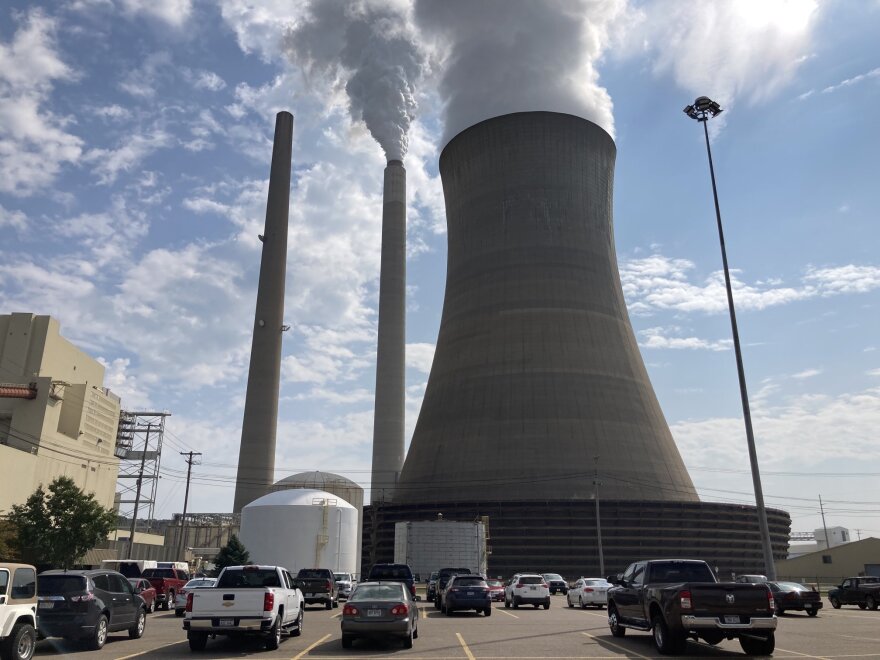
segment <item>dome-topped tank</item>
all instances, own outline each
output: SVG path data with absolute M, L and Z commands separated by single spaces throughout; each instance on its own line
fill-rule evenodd
M 358 510 L 338 495 L 322 490 L 302 488 L 289 488 L 270 493 L 245 506 L 241 513 L 240 539 L 247 549 L 253 563 L 282 566 L 295 574 L 300 568 L 328 568 L 336 572 L 356 573 L 359 562 L 359 542 L 360 534 Z

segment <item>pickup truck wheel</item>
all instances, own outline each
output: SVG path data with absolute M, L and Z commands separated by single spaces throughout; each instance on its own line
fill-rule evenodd
M 568 607 L 571 608 L 575 607 L 574 606 L 569 596 L 566 597 Z
M 334 608 L 338 608 L 339 606 L 339 602 L 338 598 L 332 601 L 332 607 Z
M 270 631 L 269 636 L 266 640 L 265 644 L 266 650 L 275 650 L 279 648 L 281 639 L 282 623 L 280 613 L 275 619 L 274 623 Z
M 546 610 L 549 610 L 550 606 L 550 604 L 549 600 L 543 604 L 543 608 Z
M 781 607 L 777 606 L 776 609 L 775 614 L 776 612 L 777 616 L 781 616 L 785 613 L 785 609 Z
M 676 654 L 682 651 L 687 639 L 682 635 L 671 632 L 661 614 L 655 614 L 652 620 L 652 632 L 656 648 L 661 654 L 668 655 Z
M 332 600 L 333 599 L 329 600 L 325 603 L 325 609 L 330 610 L 331 610 L 333 606 Z
M 0 643 L 0 655 L 4 660 L 8 659 L 13 660 L 30 660 L 34 653 L 36 641 L 36 633 L 32 625 L 28 623 L 20 623 L 13 626 L 9 636 Z
M 170 602 L 167 600 L 161 604 L 161 609 L 167 612 L 170 608 Z
M 772 631 L 765 637 L 742 636 L 740 639 L 740 644 L 744 652 L 748 655 L 772 655 L 775 648 L 775 635 Z
M 504 607 L 508 609 L 509 609 L 511 605 L 509 600 L 505 597 L 504 603 Z
M 817 616 L 818 612 L 818 609 L 814 608 L 810 608 L 806 610 L 806 611 L 809 616 L 813 617 Z
M 188 634 L 188 641 L 190 650 L 194 652 L 203 651 L 206 647 L 208 637 L 207 633 L 189 631 Z
M 871 610 L 875 610 L 879 607 L 875 599 L 871 594 L 866 597 L 866 607 Z
M 98 619 L 93 632 L 85 641 L 87 647 L 92 650 L 98 650 L 102 649 L 106 642 L 108 631 L 108 620 L 106 615 L 100 615 Z
M 176 608 L 175 611 L 175 616 L 179 618 L 184 616 L 185 612 L 186 611 L 182 608 Z
M 492 612 L 492 607 L 490 606 L 483 610 L 484 616 L 491 616 Z
M 138 609 L 136 620 L 134 626 L 128 630 L 129 637 L 132 639 L 138 639 L 142 637 L 145 629 L 146 617 L 146 612 L 144 608 Z
M 862 603 L 858 604 L 858 606 L 860 609 L 865 610 L 867 606 L 866 604 Z
M 620 625 L 618 614 L 615 605 L 610 605 L 608 611 L 608 620 L 611 633 L 613 637 L 621 638 L 625 636 L 626 629 Z
M 301 607 L 295 624 L 295 628 L 291 631 L 290 635 L 295 637 L 302 636 L 304 616 L 303 608 Z
M 835 597 L 830 597 L 830 600 L 829 598 L 831 604 L 834 609 L 839 609 L 841 608 L 841 604 L 839 600 Z

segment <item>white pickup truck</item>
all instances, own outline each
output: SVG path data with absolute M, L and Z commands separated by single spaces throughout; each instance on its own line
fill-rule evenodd
M 209 636 L 261 636 L 266 638 L 266 647 L 270 650 L 278 649 L 284 631 L 293 637 L 302 634 L 304 604 L 302 592 L 294 585 L 292 576 L 283 567 L 250 565 L 226 567 L 222 570 L 214 587 L 192 590 L 187 595 L 183 628 L 187 633 L 190 649 L 194 651 L 204 650 Z

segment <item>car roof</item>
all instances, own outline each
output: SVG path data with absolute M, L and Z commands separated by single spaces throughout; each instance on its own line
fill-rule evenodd
M 11 571 L 16 570 L 20 568 L 29 568 L 35 570 L 37 569 L 32 565 L 28 564 L 14 563 L 0 562 L 0 569 L 7 569 Z
M 101 575 L 118 575 L 126 579 L 126 577 L 117 571 L 105 569 L 53 569 L 39 573 L 38 577 L 58 575 L 68 575 L 90 577 Z

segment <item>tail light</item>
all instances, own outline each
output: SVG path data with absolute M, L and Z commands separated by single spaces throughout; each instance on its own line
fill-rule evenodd
M 583 591 L 587 593 L 591 593 L 594 591 L 593 588 L 584 588 Z
M 683 610 L 691 610 L 693 606 L 692 605 L 692 596 L 691 592 L 687 590 L 682 590 L 679 595 L 680 599 L 680 608 Z
M 264 612 L 268 611 L 272 611 L 274 607 L 274 593 L 268 592 L 264 594 L 263 610 Z
M 330 580 L 326 581 L 325 586 L 328 591 L 328 592 L 332 592 L 332 584 Z
M 91 592 L 79 595 L 70 596 L 70 602 L 85 602 L 95 600 L 95 595 Z
M 192 612 L 193 610 L 193 602 L 194 594 L 190 593 L 187 594 L 185 609 L 186 612 Z
M 413 584 L 410 584 L 409 587 L 410 592 L 414 599 L 416 596 L 416 590 L 414 582 Z
M 525 585 L 521 582 L 519 582 L 516 584 L 516 588 L 523 588 L 524 586 Z
M 546 582 L 542 582 L 541 585 L 543 587 L 548 588 L 549 586 Z
M 394 606 L 391 610 L 391 614 L 395 616 L 406 616 L 409 612 L 409 607 L 405 604 L 401 603 Z
M 348 615 L 353 616 L 359 613 L 358 609 L 354 605 L 346 604 L 343 609 L 343 615 Z
M 768 606 L 771 611 L 775 611 L 776 608 L 775 601 L 773 594 L 769 587 L 767 587 Z

